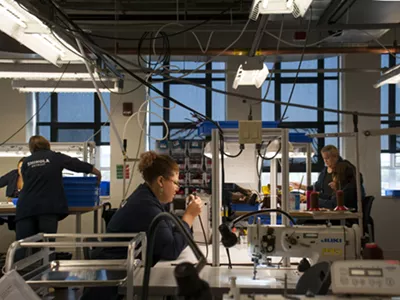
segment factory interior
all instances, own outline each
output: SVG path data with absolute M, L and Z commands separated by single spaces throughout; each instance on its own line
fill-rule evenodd
M 400 244 L 394 232 L 400 228 L 400 59 L 400 0 L 0 0 L 0 266 L 0 299 L 10 300 L 29 299 L 128 299 L 277 299 L 382 299 L 400 296 Z

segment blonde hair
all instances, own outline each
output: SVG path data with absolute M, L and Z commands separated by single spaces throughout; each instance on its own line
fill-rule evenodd
M 141 154 L 140 159 L 139 166 L 139 170 L 143 178 L 146 182 L 151 183 L 155 180 L 160 176 L 167 178 L 173 177 L 174 172 L 179 172 L 179 166 L 170 156 L 166 155 L 160 155 L 153 151 L 148 151 Z
M 337 148 L 333 145 L 326 145 L 328 146 L 324 146 L 321 150 L 321 153 L 328 153 L 332 156 L 339 157 L 339 152 Z

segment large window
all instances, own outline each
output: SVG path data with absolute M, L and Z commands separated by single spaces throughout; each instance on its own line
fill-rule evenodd
M 276 63 L 274 67 L 274 75 L 263 84 L 262 89 L 262 96 L 270 100 L 276 100 L 293 103 L 323 108 L 339 109 L 339 82 L 338 73 L 318 72 L 316 70 L 331 69 L 338 69 L 339 58 L 337 56 L 318 60 L 302 61 L 301 70 L 296 80 L 296 72 L 300 62 L 286 62 Z M 326 112 L 262 102 L 262 121 L 275 121 L 279 122 L 279 127 L 289 128 L 291 132 L 314 133 L 331 133 L 338 132 L 339 128 L 339 117 L 337 113 Z M 320 150 L 324 145 L 331 144 L 339 147 L 339 138 L 327 138 L 325 139 L 315 139 L 312 145 L 316 154 L 312 166 L 313 172 L 319 172 L 323 166 L 323 161 L 320 154 Z M 295 177 L 300 180 L 305 171 L 305 159 L 291 159 L 290 172 L 298 173 Z M 264 165 L 264 172 L 269 171 L 269 163 L 267 160 Z
M 78 142 L 94 141 L 98 147 L 97 157 L 99 158 L 99 166 L 103 174 L 103 180 L 110 180 L 110 129 L 107 115 L 101 104 L 97 94 L 91 93 L 36 93 L 37 109 L 38 107 L 36 133 L 45 137 L 52 142 L 69 142 L 73 143 Z M 110 108 L 110 94 L 104 92 L 103 97 L 108 108 Z
M 382 194 L 384 195 L 386 189 L 400 189 L 400 136 L 393 135 L 389 136 L 381 136 L 381 186 Z M 381 114 L 400 114 L 400 88 L 394 84 L 390 84 L 381 86 Z M 400 64 L 400 59 L 394 57 L 388 54 L 381 55 L 381 68 L 389 68 L 395 66 L 396 64 Z M 390 117 L 381 117 L 381 128 L 400 127 L 400 118 L 392 116 Z
M 169 130 L 168 139 L 190 139 L 196 136 L 196 125 L 198 121 L 194 115 L 189 111 L 167 100 L 160 98 L 158 94 L 150 90 L 150 98 L 154 98 L 150 103 L 150 111 L 157 114 L 150 114 L 149 119 L 149 149 L 155 149 L 155 138 L 160 139 L 166 135 L 166 129 L 160 119 L 161 116 L 168 124 Z M 153 84 L 166 95 L 170 96 L 208 117 L 218 121 L 222 121 L 226 119 L 226 100 L 225 95 L 208 91 L 189 84 L 185 84 L 174 80 L 163 82 L 166 79 L 161 76 L 155 76 L 151 79 Z M 213 62 L 203 66 L 200 70 L 206 71 L 197 73 L 189 74 L 185 79 L 210 87 L 222 90 L 225 90 L 225 62 Z M 193 70 L 200 66 L 203 62 L 186 62 L 174 61 L 169 64 L 182 70 Z M 178 73 L 171 73 L 172 76 L 177 77 L 183 75 Z

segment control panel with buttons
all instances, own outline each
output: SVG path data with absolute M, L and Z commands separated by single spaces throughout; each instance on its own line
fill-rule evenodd
M 332 290 L 334 294 L 374 295 L 383 295 L 400 296 L 400 268 L 399 261 L 369 260 L 355 260 L 353 261 L 336 261 L 331 265 Z

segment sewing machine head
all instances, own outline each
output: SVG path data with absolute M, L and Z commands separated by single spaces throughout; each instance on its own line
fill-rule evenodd
M 359 259 L 361 251 L 361 236 L 359 226 L 354 224 L 352 228 L 341 226 L 292 226 L 294 227 L 276 225 L 270 226 L 257 224 L 248 226 L 248 238 L 249 254 L 255 263 L 264 264 L 268 264 L 271 257 L 275 256 L 307 258 L 311 261 L 311 265 L 323 261 L 333 261 L 351 259 Z

